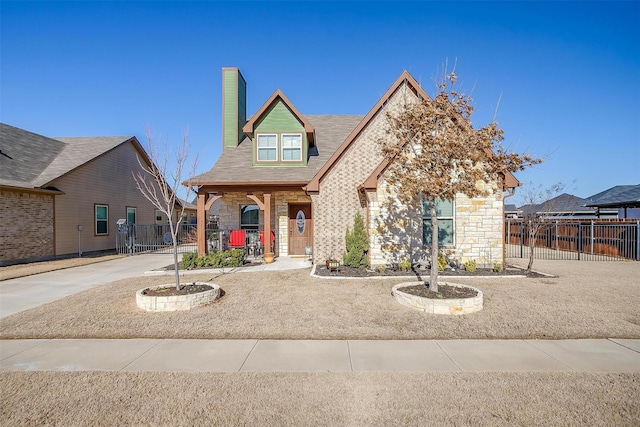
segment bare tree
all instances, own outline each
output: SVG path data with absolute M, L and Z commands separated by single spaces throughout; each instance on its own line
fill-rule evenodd
M 185 202 L 181 201 L 178 196 L 181 190 L 185 189 L 184 200 L 187 201 L 193 189 L 189 182 L 195 175 L 197 164 L 197 156 L 189 164 L 189 154 L 188 131 L 184 129 L 182 137 L 182 143 L 171 151 L 166 143 L 160 145 L 154 141 L 151 130 L 146 130 L 148 156 L 151 161 L 149 165 L 138 157 L 138 162 L 142 171 L 131 171 L 137 187 L 144 197 L 152 203 L 156 209 L 162 212 L 168 219 L 172 240 L 176 289 L 180 291 L 180 283 L 178 261 L 178 250 L 177 237 L 185 207 Z M 187 182 L 186 189 L 182 186 L 182 182 Z M 171 160 L 174 165 L 169 165 Z
M 527 228 L 529 253 L 529 259 L 527 271 L 531 271 L 535 257 L 535 248 L 538 235 L 549 227 L 554 224 L 556 219 L 554 214 L 561 210 L 567 212 L 572 211 L 579 205 L 579 200 L 573 196 L 566 194 L 562 197 L 565 187 L 564 183 L 559 182 L 546 188 L 539 186 L 535 186 L 531 182 L 522 190 L 520 198 L 524 204 L 521 206 L 523 221 Z
M 510 152 L 500 144 L 504 134 L 495 121 L 477 130 L 472 127 L 471 118 L 474 108 L 471 103 L 471 98 L 456 89 L 456 75 L 454 70 L 443 77 L 441 82 L 437 84 L 437 93 L 434 99 L 424 99 L 411 103 L 407 102 L 398 113 L 387 115 L 389 126 L 386 137 L 382 142 L 383 155 L 389 160 L 388 181 L 396 190 L 401 202 L 415 206 L 424 201 L 429 203 L 432 233 L 431 252 L 431 263 L 429 289 L 438 292 L 438 221 L 436 211 L 436 200 L 452 201 L 458 193 L 472 198 L 488 196 L 491 192 L 501 190 L 500 183 L 504 173 L 520 171 L 543 160 Z

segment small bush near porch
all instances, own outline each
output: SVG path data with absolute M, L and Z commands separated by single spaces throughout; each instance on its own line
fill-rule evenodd
M 211 267 L 211 268 L 234 267 L 239 267 L 243 265 L 245 260 L 245 253 L 243 249 L 233 249 L 224 251 L 212 252 L 202 257 L 198 257 L 195 253 L 184 254 L 182 261 L 182 268 L 187 270 L 197 268 Z

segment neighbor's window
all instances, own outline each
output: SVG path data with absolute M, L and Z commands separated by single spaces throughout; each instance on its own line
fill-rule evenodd
M 240 210 L 240 229 L 250 229 L 257 230 L 259 227 L 259 207 L 256 205 L 241 205 Z
M 439 245 L 454 245 L 454 203 L 451 201 L 437 199 L 435 203 L 436 210 L 436 214 L 438 221 L 438 241 Z M 431 211 L 432 202 L 422 201 L 422 208 L 423 230 L 423 245 L 427 246 L 432 243 L 432 230 L 430 209 Z
M 287 161 L 302 161 L 302 134 L 282 134 L 282 160 Z
M 257 161 L 277 161 L 277 134 L 259 134 L 257 138 Z
M 95 235 L 108 235 L 108 205 L 101 205 L 95 204 Z
M 136 222 L 136 208 L 134 207 L 127 207 L 127 223 L 130 224 L 135 224 Z
M 158 223 L 162 223 L 163 221 L 163 212 L 160 210 L 156 210 L 155 213 L 156 222 Z

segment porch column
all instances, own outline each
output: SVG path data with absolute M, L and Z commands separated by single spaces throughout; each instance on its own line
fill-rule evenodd
M 258 205 L 259 209 L 263 211 L 265 244 L 268 252 L 271 252 L 271 242 L 270 236 L 271 232 L 270 205 L 271 194 L 267 193 L 263 195 L 264 201 L 262 201 L 256 196 L 252 194 L 248 193 L 247 197 L 254 201 Z
M 202 193 L 198 192 L 197 197 L 197 223 L 196 227 L 197 231 L 197 246 L 198 250 L 197 253 L 198 257 L 205 256 L 206 254 L 206 210 L 205 206 L 207 193 L 203 192 Z
M 223 193 L 217 194 L 212 194 L 207 201 L 208 192 L 203 191 L 202 193 L 198 192 L 197 203 L 197 233 L 198 257 L 206 255 L 207 251 L 206 238 L 206 212 L 210 209 L 214 202 L 223 196 Z

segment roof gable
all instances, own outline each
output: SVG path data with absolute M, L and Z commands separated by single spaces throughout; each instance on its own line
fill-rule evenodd
M 313 126 L 309 122 L 295 107 L 285 96 L 280 89 L 277 89 L 271 96 L 247 122 L 242 129 L 245 134 L 251 139 L 253 139 L 255 130 L 258 125 L 271 110 L 280 102 L 288 109 L 303 126 L 310 144 L 313 144 L 315 140 L 314 136 L 315 130 Z
M 42 188 L 52 181 L 71 172 L 81 166 L 127 142 L 131 142 L 144 161 L 150 163 L 148 156 L 135 137 L 124 136 L 108 137 L 76 137 L 50 138 L 4 124 L 0 124 L 0 137 L 2 152 L 10 156 L 0 156 L 0 184 L 8 186 L 27 188 Z
M 320 181 L 331 168 L 342 156 L 363 130 L 381 110 L 385 104 L 391 97 L 405 82 L 411 90 L 420 98 L 429 98 L 428 94 L 423 90 L 418 82 L 405 69 L 391 86 L 351 133 L 317 174 L 313 178 L 306 187 L 307 192 L 314 193 L 319 191 L 319 185 Z M 384 170 L 389 163 L 385 160 L 375 171 Z

